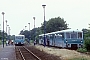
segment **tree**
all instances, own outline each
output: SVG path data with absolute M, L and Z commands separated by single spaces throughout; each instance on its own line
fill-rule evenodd
M 66 20 L 65 22 L 64 19 L 59 17 L 55 18 L 52 18 L 48 20 L 50 21 L 45 21 L 46 25 L 46 33 L 48 33 L 58 31 L 68 29 L 67 26 Z M 44 24 L 42 24 L 41 29 L 44 30 Z
M 84 43 L 85 47 L 89 52 L 90 50 L 90 30 L 86 29 L 82 29 L 84 36 Z
M 1 41 L 3 36 L 1 35 L 3 35 L 3 31 L 0 30 L 0 39 Z M 6 39 L 6 34 L 8 34 L 4 32 L 4 39 Z
M 67 26 L 66 20 L 65 22 L 64 19 L 59 17 L 55 18 L 52 18 L 48 20 L 50 21 L 45 21 L 46 25 L 46 33 L 57 31 L 62 30 L 68 29 Z M 25 35 L 25 37 L 29 39 L 31 33 L 31 40 L 34 40 L 34 37 L 37 41 L 38 39 L 40 34 L 43 34 L 44 28 L 44 23 L 42 23 L 42 26 L 37 28 L 33 28 L 32 30 L 28 31 L 24 30 L 26 31 L 21 30 L 20 33 L 21 35 Z
M 24 33 L 24 31 L 22 29 L 19 34 L 23 35 Z
M 20 35 L 24 35 L 25 37 L 25 39 L 28 43 L 30 40 L 30 31 L 26 30 L 25 31 L 21 30 L 20 33 Z
M 39 36 L 38 35 L 42 34 L 41 28 L 39 27 L 37 28 L 35 28 L 29 31 L 27 30 L 23 31 L 22 29 L 20 32 L 21 35 L 25 35 L 25 38 L 28 38 L 26 39 L 27 41 L 30 37 L 32 41 L 33 39 L 34 41 L 34 37 L 38 43 L 38 38 Z
M 86 39 L 85 40 L 85 47 L 89 52 L 90 50 L 90 36 L 88 40 L 88 38 Z
M 39 27 L 37 28 L 36 29 L 36 33 L 35 31 L 36 35 L 35 37 L 36 39 L 37 44 L 39 41 L 39 35 L 43 33 L 40 27 Z
M 21 35 L 25 35 L 25 38 L 28 38 L 29 40 L 30 32 L 31 31 L 25 30 L 26 31 L 21 30 L 20 33 Z

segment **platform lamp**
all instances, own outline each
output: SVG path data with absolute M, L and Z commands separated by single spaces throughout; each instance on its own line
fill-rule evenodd
M 27 25 L 26 27 L 25 25 L 25 31 L 26 29 Z
M 9 40 L 9 25 L 7 25 L 8 30 L 7 28 L 8 32 L 8 34 L 7 32 L 8 36 L 7 40 Z
M 7 20 L 5 21 L 6 23 L 6 42 L 7 40 Z
M 35 40 L 35 34 L 36 36 L 35 31 L 35 17 L 33 17 L 34 21 L 34 42 Z
M 45 36 L 46 30 L 45 18 L 45 6 L 47 5 L 42 5 L 42 6 L 44 10 L 44 48 L 46 45 L 46 40 Z
M 10 27 L 11 26 L 8 27 L 9 33 L 9 41 L 10 39 L 10 29 L 11 31 Z
M 31 36 L 31 32 L 29 38 L 29 44 L 30 42 Z M 28 23 L 29 25 L 29 33 L 30 31 L 30 23 Z
M 4 14 L 6 13 L 2 12 L 3 18 L 3 49 L 4 47 Z

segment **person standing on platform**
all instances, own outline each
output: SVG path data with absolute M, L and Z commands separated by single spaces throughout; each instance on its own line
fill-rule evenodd
M 6 47 L 8 45 L 8 41 L 6 41 Z
M 36 40 L 34 40 L 34 45 L 36 45 Z

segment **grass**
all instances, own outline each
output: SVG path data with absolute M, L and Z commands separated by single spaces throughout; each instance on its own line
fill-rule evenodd
M 68 60 L 88 60 L 90 59 L 82 58 L 75 58 L 71 59 Z
M 78 48 L 77 51 L 83 53 L 87 52 L 87 49 L 85 48 Z
M 0 46 L 2 44 L 2 40 L 0 40 Z M 5 40 L 4 39 L 4 44 L 6 44 Z

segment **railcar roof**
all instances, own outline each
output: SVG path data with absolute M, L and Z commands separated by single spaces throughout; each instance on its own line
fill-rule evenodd
M 14 35 L 17 36 L 25 36 L 23 35 Z
M 73 31 L 78 32 L 83 32 L 83 31 L 76 29 L 67 29 L 67 30 L 55 31 L 58 32 L 75 32 Z
M 67 30 L 55 31 L 57 32 L 46 33 L 45 35 L 54 34 L 64 32 L 75 32 L 73 31 L 78 32 L 83 32 L 83 31 L 76 29 L 67 29 Z M 43 36 L 44 34 L 42 34 L 38 36 Z

